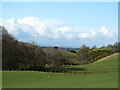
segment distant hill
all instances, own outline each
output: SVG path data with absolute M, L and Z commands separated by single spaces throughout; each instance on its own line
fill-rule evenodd
M 75 50 L 79 50 L 81 48 L 76 48 L 64 47 L 58 47 L 59 49 L 66 50 L 70 49 Z M 43 48 L 55 47 L 53 46 L 41 46 L 41 48 L 45 49 Z

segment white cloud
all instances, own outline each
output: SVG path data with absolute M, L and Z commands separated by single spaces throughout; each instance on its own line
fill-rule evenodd
M 69 33 L 66 37 L 67 39 L 71 39 L 75 37 L 74 36 L 72 33 Z
M 104 26 L 102 27 L 97 31 L 101 34 L 102 34 L 107 37 L 112 37 L 113 36 L 113 32 L 108 28 Z
M 17 21 L 12 18 L 13 19 L 6 20 L 8 21 L 3 21 L 2 25 L 6 27 L 9 33 L 10 33 L 16 36 L 17 35 L 19 34 L 19 28 L 18 30 L 19 25 L 18 25 Z
M 91 38 L 95 36 L 96 35 L 96 31 L 94 30 L 89 31 L 91 32 L 85 33 L 81 33 L 79 34 L 79 38 Z
M 89 38 L 90 37 L 88 33 L 81 33 L 80 35 L 79 33 L 79 38 Z
M 4 21 L 0 18 L 0 25 L 4 24 L 2 22 Z
M 11 19 L 4 21 L 0 19 L 0 25 L 2 25 L 7 29 L 10 34 L 12 34 L 17 37 L 19 34 L 19 36 L 23 34 L 23 33 L 27 34 L 32 37 L 34 38 L 35 37 L 41 37 L 57 39 L 62 39 L 60 38 L 69 40 L 72 39 L 77 38 L 81 39 L 82 38 L 84 39 L 96 37 L 100 35 L 103 36 L 108 37 L 112 37 L 113 35 L 112 31 L 108 28 L 104 26 L 97 30 L 90 30 L 87 32 L 82 33 L 80 32 L 84 30 L 81 30 L 75 27 L 72 27 L 61 21 L 51 20 L 46 20 L 48 19 L 43 20 L 36 17 L 24 17 L 24 18 L 16 20 L 12 19 Z

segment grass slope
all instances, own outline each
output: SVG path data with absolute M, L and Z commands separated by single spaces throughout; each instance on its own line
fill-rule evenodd
M 89 72 L 93 73 L 91 72 L 96 73 L 117 73 L 118 71 L 118 53 L 116 53 L 112 55 L 99 60 L 94 63 L 83 65 L 72 66 L 69 68 L 80 68 L 85 70 L 77 71 L 78 72 Z
M 68 73 L 51 73 L 47 72 L 29 71 L 3 71 L 3 88 L 117 88 L 118 86 L 118 76 L 117 72 L 118 64 L 118 54 L 114 54 L 106 60 L 95 63 L 90 64 L 86 65 L 81 65 L 65 67 L 65 70 L 67 67 Z

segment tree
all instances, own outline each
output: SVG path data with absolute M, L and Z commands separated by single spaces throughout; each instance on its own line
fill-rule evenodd
M 92 49 L 96 49 L 97 48 L 95 44 L 92 48 Z
M 2 28 L 1 26 L 0 31 L 2 31 L 2 69 L 7 70 L 24 70 L 22 69 L 27 70 L 29 69 L 34 70 L 40 70 L 45 67 L 46 61 L 46 56 L 42 49 L 38 46 L 33 43 L 32 44 L 28 43 L 20 42 L 15 39 L 12 35 L 11 36 L 3 26 Z
M 54 46 L 55 49 L 59 49 L 59 47 L 58 46 Z
M 119 47 L 117 46 L 119 46 L 118 42 L 115 42 L 113 46 L 113 48 L 112 48 L 114 53 L 118 52 Z
M 52 48 L 47 48 L 44 50 L 46 54 L 47 62 L 47 66 L 52 67 L 57 67 L 63 65 L 65 60 L 64 56 L 62 54 L 58 49 L 54 48 L 50 47 Z
M 46 62 L 47 63 L 46 59 L 46 55 L 44 51 L 39 47 L 36 47 L 34 51 L 35 58 L 34 63 L 34 68 L 38 70 L 39 70 L 45 67 Z
M 89 49 L 90 48 L 85 45 L 83 45 L 79 50 L 77 53 L 75 60 L 76 58 L 77 62 L 78 60 L 80 64 L 82 64 L 86 63 L 87 59 L 88 61 L 89 54 L 88 56 Z
M 2 27 L 0 27 L 0 70 L 2 70 Z
M 21 42 L 18 43 L 19 53 L 19 57 L 17 58 L 21 58 L 20 67 L 20 69 L 24 69 L 24 70 L 28 69 L 32 69 L 33 68 L 34 56 L 34 52 L 33 54 L 34 50 L 33 52 L 33 46 L 27 43 Z
M 74 59 L 76 54 L 67 50 L 60 50 L 62 54 L 65 58 L 65 60 L 64 64 L 67 65 L 73 65 L 74 63 Z
M 21 55 L 20 55 L 22 59 L 21 60 L 20 66 L 22 66 L 19 68 L 23 69 L 36 70 L 41 70 L 45 67 L 46 61 L 46 55 L 44 51 L 38 46 L 33 43 L 27 43 L 19 42 L 19 46 L 18 44 L 20 51 L 21 49 Z
M 110 44 L 106 46 L 108 47 L 106 48 L 110 48 L 114 47 Z
M 8 33 L 6 29 L 3 27 L 0 28 L 2 32 L 2 68 L 4 69 L 8 69 L 13 70 L 14 69 L 18 69 L 19 65 L 19 60 L 21 59 L 17 58 L 19 56 L 19 52 L 17 46 L 18 41 Z

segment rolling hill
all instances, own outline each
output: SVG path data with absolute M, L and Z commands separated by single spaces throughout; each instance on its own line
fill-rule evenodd
M 3 71 L 3 88 L 118 88 L 118 54 L 113 54 L 112 56 L 105 58 L 104 58 L 98 62 L 84 65 L 69 66 L 65 66 L 62 70 L 66 70 L 66 73 L 57 73 L 49 72 L 31 71 Z M 60 67 L 59 71 L 61 69 Z

